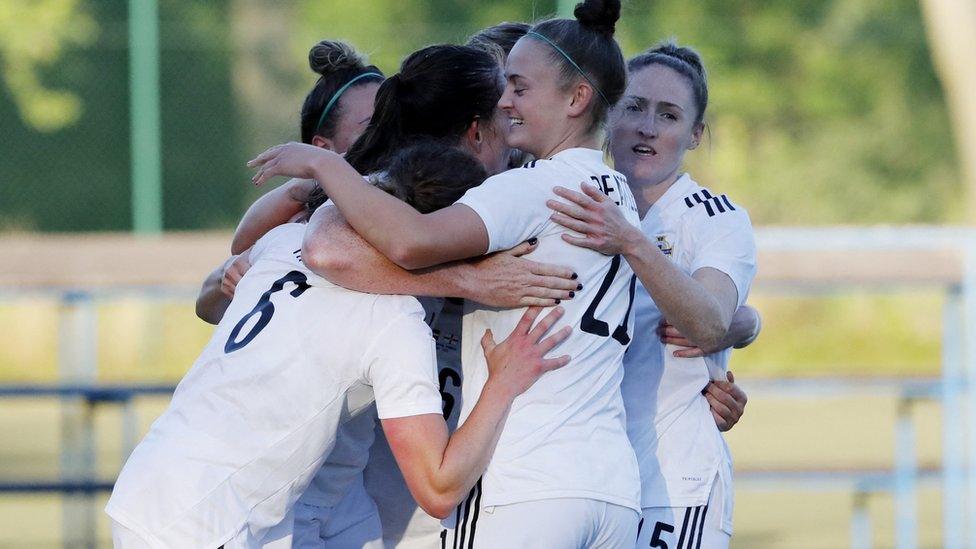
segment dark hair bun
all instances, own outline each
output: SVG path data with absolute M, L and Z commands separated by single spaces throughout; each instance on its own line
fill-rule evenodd
M 615 23 L 620 19 L 621 3 L 619 0 L 587 0 L 577 4 L 574 11 L 574 15 L 579 23 L 583 26 L 604 34 L 613 35 L 615 31 Z
M 309 50 L 309 65 L 312 71 L 323 76 L 345 69 L 356 69 L 363 70 L 365 66 L 363 58 L 350 46 L 344 42 L 336 41 L 322 40 Z
M 702 60 L 699 54 L 691 48 L 679 46 L 672 40 L 668 40 L 659 44 L 648 51 L 651 54 L 661 54 L 683 61 L 693 68 L 698 74 L 703 75 L 705 73 Z

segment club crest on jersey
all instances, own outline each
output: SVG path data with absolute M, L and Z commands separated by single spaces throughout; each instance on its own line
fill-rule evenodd
M 656 238 L 656 242 L 655 242 L 657 246 L 665 256 L 672 257 L 673 247 L 669 241 L 667 240 L 666 235 L 657 235 Z

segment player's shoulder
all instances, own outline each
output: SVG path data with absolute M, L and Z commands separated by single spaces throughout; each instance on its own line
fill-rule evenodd
M 251 257 L 252 263 L 263 255 L 295 255 L 296 259 L 300 259 L 300 253 L 306 225 L 298 223 L 285 223 L 274 228 L 258 239 L 252 248 Z
M 680 211 L 681 217 L 689 222 L 699 224 L 732 224 L 751 223 L 747 210 L 725 193 L 718 193 L 692 182 L 688 187 L 684 189 L 683 196 L 677 202 L 674 207 Z

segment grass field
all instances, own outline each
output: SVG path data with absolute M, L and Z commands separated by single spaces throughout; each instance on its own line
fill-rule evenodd
M 733 357 L 733 368 L 748 393 L 750 378 L 843 375 L 938 375 L 942 300 L 938 294 L 917 292 L 884 296 L 850 295 L 802 298 L 768 295 L 754 298 L 766 323 L 760 342 Z M 895 398 L 884 397 L 787 399 L 773 395 L 752 395 L 745 419 L 728 436 L 738 471 L 800 469 L 890 468 L 894 453 Z M 209 336 L 210 328 L 195 318 L 188 302 L 123 300 L 102 301 L 97 307 L 99 380 L 104 381 L 177 381 Z M 853 495 L 845 491 L 804 491 L 786 484 L 774 491 L 755 491 L 741 485 L 736 492 L 734 547 L 828 548 L 848 546 Z M 60 405 L 55 399 L 0 400 L 0 479 L 54 479 L 59 474 Z M 51 298 L 0 303 L 0 382 L 55 381 L 58 377 L 58 303 Z M 1 496 L 0 501 L 0 547 L 59 547 L 61 542 L 62 499 L 54 496 Z M 112 479 L 121 462 L 120 410 L 106 405 L 95 414 L 99 475 Z M 940 413 L 935 403 L 919 403 L 913 411 L 918 431 L 918 454 L 922 466 L 938 466 L 941 454 Z M 941 503 L 938 490 L 924 489 L 920 495 L 920 541 L 922 547 L 940 547 Z M 876 547 L 893 547 L 894 514 L 892 498 L 878 495 L 869 500 Z M 165 406 L 166 398 L 140 398 L 136 408 L 143 431 Z M 108 546 L 107 521 L 100 511 L 105 498 L 96 498 L 101 539 Z

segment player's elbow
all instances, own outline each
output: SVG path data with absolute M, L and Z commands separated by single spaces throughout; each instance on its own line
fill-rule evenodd
M 447 518 L 456 508 L 460 498 L 446 493 L 433 493 L 421 499 L 424 501 L 418 501 L 418 505 L 429 515 L 440 520 Z
M 719 317 L 714 318 L 704 318 L 697 324 L 695 332 L 690 338 L 693 342 L 707 354 L 716 352 L 722 349 L 723 343 L 728 330 L 728 324 L 724 322 Z
M 350 270 L 352 266 L 347 255 L 331 248 L 328 242 L 319 239 L 306 237 L 303 241 L 301 253 L 302 262 L 313 272 L 329 280 L 334 280 Z
M 216 314 L 212 307 L 209 306 L 202 297 L 197 300 L 195 309 L 197 317 L 206 322 L 215 325 L 219 322 L 219 318 L 216 318 Z
M 400 238 L 390 247 L 388 259 L 404 269 L 409 270 L 420 269 L 431 266 L 427 259 L 427 251 L 425 246 L 421 243 L 409 238 Z

